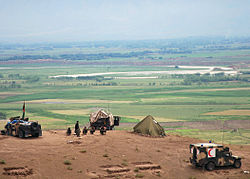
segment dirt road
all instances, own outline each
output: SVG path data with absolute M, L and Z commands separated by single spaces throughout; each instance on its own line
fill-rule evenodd
M 91 178 L 138 178 L 140 177 L 149 179 L 154 178 L 201 178 L 249 178 L 250 174 L 243 174 L 243 170 L 250 170 L 250 146 L 229 146 L 232 150 L 234 155 L 244 156 L 241 169 L 227 168 L 218 169 L 211 172 L 206 171 L 193 167 L 189 163 L 189 144 L 194 143 L 201 142 L 200 140 L 177 136 L 169 136 L 162 138 L 153 138 L 141 136 L 124 131 L 108 131 L 107 135 L 101 136 L 98 131 L 93 135 L 83 136 L 79 138 L 75 136 L 66 136 L 64 131 L 44 131 L 43 136 L 39 138 L 20 139 L 15 137 L 5 136 L 0 136 L 0 161 L 6 164 L 0 164 L 0 179 L 18 178 L 26 175 L 25 178 Z M 5 175 L 8 173 L 13 174 L 12 176 Z

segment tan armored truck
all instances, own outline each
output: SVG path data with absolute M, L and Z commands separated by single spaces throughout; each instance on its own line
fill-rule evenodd
M 5 132 L 0 132 L 2 133 L 6 133 L 7 135 L 21 137 L 19 138 L 24 138 L 29 136 L 36 137 L 42 136 L 42 132 L 41 125 L 36 122 L 29 122 L 27 117 L 23 121 L 22 118 L 19 116 L 15 117 L 10 118 L 10 120 L 5 126 Z
M 89 118 L 90 124 L 90 129 L 102 129 L 104 126 L 106 130 L 111 130 L 115 127 L 113 126 L 119 126 L 119 123 L 121 119 L 119 116 L 114 116 L 110 113 L 107 112 L 102 109 L 101 109 L 96 112 L 91 113 L 90 116 L 90 120 Z
M 232 166 L 235 168 L 240 168 L 241 166 L 241 158 L 237 156 L 232 155 L 232 152 L 230 152 L 228 147 L 223 147 L 223 145 L 216 144 L 212 143 L 199 143 L 195 144 L 190 144 L 190 153 L 191 155 L 190 159 L 190 163 L 194 165 L 194 166 L 206 168 L 207 170 L 211 171 L 215 169 L 215 167 L 224 166 Z

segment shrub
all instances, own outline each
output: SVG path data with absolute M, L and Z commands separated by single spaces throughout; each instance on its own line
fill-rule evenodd
M 72 167 L 68 166 L 70 167 L 67 167 L 68 170 L 73 170 Z
M 139 152 L 139 150 L 136 145 L 136 150 L 135 148 L 136 152 Z
M 108 157 L 108 154 L 104 154 L 103 157 Z
M 138 173 L 134 176 L 137 178 L 143 178 L 144 176 L 145 175 L 141 173 Z
M 122 164 L 124 166 L 128 166 L 128 163 L 124 161 Z
M 79 151 L 82 153 L 86 153 L 88 151 L 84 150 Z
M 65 160 L 64 163 L 66 165 L 71 165 L 71 162 L 69 160 Z
M 139 172 L 139 168 L 135 168 L 134 171 L 135 172 Z

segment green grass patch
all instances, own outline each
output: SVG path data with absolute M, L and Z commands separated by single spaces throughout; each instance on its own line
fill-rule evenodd
M 219 130 L 208 130 L 190 129 L 177 129 L 173 131 L 166 131 L 166 133 L 171 134 L 176 134 L 184 136 L 188 136 L 192 138 L 196 138 L 201 139 L 208 142 L 209 141 L 211 140 L 217 143 L 232 144 L 242 144 L 249 145 L 250 143 L 250 130 L 244 129 L 238 129 L 237 131 L 231 130 L 223 130 L 225 131 Z

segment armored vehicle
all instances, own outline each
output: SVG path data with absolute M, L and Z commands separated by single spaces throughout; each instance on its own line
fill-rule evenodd
M 15 117 L 10 118 L 10 122 L 9 122 L 5 125 L 6 133 L 7 135 L 16 136 L 22 138 L 30 136 L 35 137 L 37 137 L 42 136 L 42 132 L 41 125 L 36 122 L 29 122 L 27 117 L 23 121 L 21 117 L 19 116 Z
M 241 166 L 241 158 L 237 156 L 232 155 L 232 152 L 230 152 L 228 147 L 223 147 L 223 145 L 216 144 L 212 143 L 199 143 L 197 144 L 190 144 L 190 154 L 191 152 L 190 163 L 191 163 L 196 166 L 205 168 L 210 171 L 214 170 L 216 168 L 214 167 L 225 166 L 232 166 L 236 168 L 240 168 Z
M 96 112 L 90 114 L 90 128 L 98 129 L 102 129 L 100 128 L 105 127 L 107 130 L 111 130 L 115 127 L 113 126 L 119 126 L 119 122 L 121 118 L 118 116 L 114 116 L 110 113 L 108 113 L 101 109 Z

